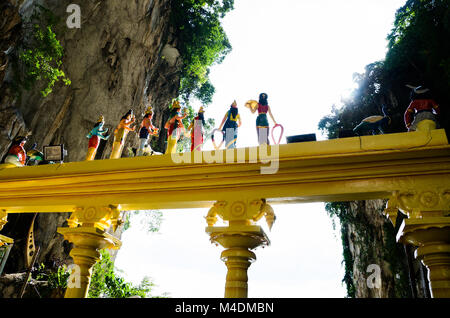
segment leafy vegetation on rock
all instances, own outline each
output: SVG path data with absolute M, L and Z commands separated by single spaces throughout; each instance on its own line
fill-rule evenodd
M 62 69 L 63 49 L 53 30 L 55 25 L 58 21 L 51 11 L 42 6 L 37 5 L 30 18 L 24 22 L 23 30 L 30 29 L 31 38 L 24 37 L 18 48 L 18 57 L 21 63 L 16 63 L 16 84 L 18 88 L 22 87 L 28 90 L 35 86 L 35 82 L 42 81 L 43 85 L 41 91 L 42 96 L 45 97 L 51 93 L 56 82 L 62 80 L 66 86 L 71 84 L 71 82 Z
M 326 133 L 330 139 L 338 137 L 340 131 L 353 129 L 363 118 L 373 115 L 381 115 L 382 104 L 386 105 L 392 122 L 386 133 L 406 131 L 403 121 L 403 114 L 410 102 L 410 90 L 406 84 L 417 86 L 423 85 L 431 89 L 434 98 L 441 106 L 440 126 L 448 130 L 450 126 L 450 113 L 446 105 L 450 105 L 450 43 L 448 39 L 450 35 L 450 9 L 447 0 L 408 0 L 405 5 L 397 11 L 393 29 L 387 37 L 388 43 L 388 50 L 384 61 L 377 61 L 366 66 L 365 73 L 361 74 L 355 73 L 354 80 L 357 86 L 348 99 L 343 101 L 342 107 L 333 106 L 331 114 L 322 118 L 319 124 L 319 129 Z
M 446 105 L 450 105 L 450 41 L 450 9 L 447 0 L 408 0 L 396 13 L 393 29 L 387 37 L 388 49 L 385 59 L 367 65 L 363 74 L 354 73 L 354 80 L 357 86 L 348 99 L 342 101 L 341 107 L 333 105 L 330 114 L 321 119 L 318 126 L 330 139 L 338 138 L 340 132 L 353 129 L 365 117 L 382 114 L 382 105 L 386 105 L 392 122 L 385 133 L 402 132 L 406 131 L 403 121 L 403 115 L 410 102 L 410 89 L 405 84 L 417 86 L 423 85 L 431 89 L 434 98 L 441 106 L 440 126 L 450 131 L 450 113 Z M 357 285 L 353 278 L 355 268 L 362 266 L 375 256 L 389 265 L 390 271 L 399 275 L 394 284 L 392 297 L 408 297 L 409 287 L 403 269 L 404 265 L 401 259 L 402 252 L 395 240 L 394 230 L 391 224 L 384 223 L 381 227 L 377 228 L 362 215 L 352 215 L 349 202 L 326 203 L 326 209 L 330 215 L 337 217 L 341 224 L 345 271 L 344 281 L 347 286 L 348 297 L 355 297 L 357 288 L 365 288 Z M 349 229 L 356 231 L 359 237 L 354 239 L 361 248 L 360 259 L 355 260 L 350 250 Z M 382 235 L 384 241 L 376 241 L 383 255 L 371 255 L 374 250 L 368 247 L 375 242 L 377 235 Z
M 147 298 L 152 297 L 150 294 L 154 285 L 147 276 L 144 278 L 139 285 L 136 286 L 129 282 L 126 282 L 118 273 L 117 269 L 116 269 L 108 251 L 102 250 L 101 253 L 101 261 L 96 263 L 93 268 L 90 286 L 89 287 L 88 298 L 128 298 L 134 296 L 138 296 L 142 298 Z
M 228 11 L 233 10 L 234 0 L 173 0 L 171 22 L 174 27 L 176 37 L 179 41 L 177 47 L 179 49 L 183 62 L 181 81 L 180 95 L 185 101 L 189 100 L 191 96 L 198 98 L 202 103 L 207 104 L 211 103 L 215 89 L 208 77 L 210 68 L 213 64 L 222 62 L 225 57 L 231 50 L 231 45 L 221 25 L 221 20 Z

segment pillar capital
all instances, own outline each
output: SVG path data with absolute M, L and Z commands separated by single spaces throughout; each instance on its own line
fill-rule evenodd
M 118 225 L 123 223 L 120 216 L 120 206 L 114 205 L 109 205 L 107 206 L 91 206 L 77 207 L 71 215 L 68 220 L 68 226 L 72 228 L 80 226 L 83 227 L 93 227 L 97 228 L 101 230 L 106 230 L 112 225 L 114 232 Z
M 265 199 L 259 199 L 256 198 L 252 199 L 247 199 L 223 201 L 216 201 L 209 211 L 206 219 L 209 227 L 212 227 L 217 221 L 217 215 L 223 220 L 228 222 L 230 227 L 238 225 L 253 225 L 264 216 L 270 229 L 275 221 L 276 217 L 272 208 L 269 204 L 267 204 Z
M 434 217 L 450 215 L 450 187 L 436 187 L 434 188 L 421 188 L 394 192 L 392 197 L 395 201 L 400 211 L 409 217 L 413 218 Z
M 73 272 L 69 279 L 68 287 L 65 294 L 65 298 L 84 298 L 87 296 L 91 275 L 92 268 L 100 259 L 100 250 L 106 248 L 111 249 L 118 249 L 121 245 L 121 241 L 105 231 L 112 225 L 114 230 L 120 222 L 120 211 L 118 206 L 110 205 L 108 206 L 89 206 L 76 208 L 68 220 L 68 227 L 61 227 L 57 229 L 58 233 L 62 234 L 66 240 L 74 244 L 74 246 L 70 252 L 70 256 L 73 258 L 74 264 L 78 266 L 79 271 Z M 73 276 L 78 274 L 78 277 Z
M 210 235 L 210 241 L 225 248 L 220 257 L 225 263 L 227 267 L 227 272 L 225 288 L 225 298 L 246 298 L 248 295 L 248 278 L 247 271 L 251 263 L 256 260 L 256 256 L 251 250 L 261 246 L 265 246 L 270 244 L 268 237 L 260 226 L 255 223 L 261 219 L 264 215 L 270 230 L 275 220 L 275 215 L 271 206 L 267 204 L 265 199 L 240 199 L 242 200 L 219 201 L 214 204 L 209 211 L 206 219 L 208 226 L 205 231 Z M 214 226 L 218 220 L 218 217 L 228 222 L 228 226 Z
M 427 267 L 431 290 L 433 297 L 450 297 L 450 187 L 434 187 L 420 188 L 409 190 L 395 191 L 393 194 L 386 207 L 385 214 L 392 220 L 395 227 L 395 220 L 398 210 L 407 216 L 401 223 L 397 236 L 397 241 L 406 244 L 410 244 L 417 247 L 415 254 L 416 258 L 421 260 L 426 267 Z

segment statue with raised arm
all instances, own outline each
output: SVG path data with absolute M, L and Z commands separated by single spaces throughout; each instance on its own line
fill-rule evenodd
M 136 127 L 130 127 L 135 121 L 135 115 L 131 109 L 122 117 L 118 126 L 114 132 L 114 137 L 113 146 L 110 158 L 112 159 L 116 159 L 121 157 L 126 138 L 129 131 L 134 131 Z
M 238 110 L 237 104 L 235 100 L 234 100 L 229 109 L 225 115 L 219 128 L 223 133 L 223 138 L 225 141 L 225 149 L 232 149 L 236 148 L 236 143 L 238 135 L 238 127 L 240 127 L 242 123 Z
M 267 114 L 268 113 L 274 123 L 274 127 L 279 126 L 275 120 L 270 107 L 268 104 L 268 97 L 266 93 L 261 93 L 259 96 L 259 101 L 254 100 L 250 100 L 246 102 L 245 106 L 249 108 L 252 113 L 259 112 L 256 121 L 256 125 L 258 140 L 259 145 L 265 144 L 270 145 L 269 138 L 269 131 L 270 129 Z
M 167 129 L 167 142 L 166 153 L 175 153 L 176 149 L 177 143 L 180 137 L 181 131 L 182 131 L 186 137 L 187 133 L 185 129 L 182 121 L 187 115 L 186 113 L 182 115 L 181 112 L 181 107 L 180 102 L 176 100 L 172 103 L 169 118 L 165 124 L 164 128 Z
M 93 128 L 85 137 L 89 138 L 88 149 L 86 157 L 86 160 L 90 161 L 95 159 L 98 147 L 100 143 L 100 139 L 106 140 L 110 137 L 107 133 L 109 128 L 103 129 L 104 123 L 104 117 L 100 116 Z
M 151 153 L 153 153 L 153 149 L 152 151 L 150 144 L 148 143 L 150 135 L 154 136 L 158 136 L 159 129 L 155 127 L 152 123 L 153 111 L 151 106 L 148 106 L 145 112 L 143 120 L 142 120 L 139 132 L 139 137 L 140 141 L 139 146 L 137 153 L 137 156 L 142 156 L 144 152 L 144 148 L 148 148 L 146 149 Z

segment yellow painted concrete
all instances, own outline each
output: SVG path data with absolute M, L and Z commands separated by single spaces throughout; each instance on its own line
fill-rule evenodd
M 420 184 L 424 186 L 447 182 L 450 175 L 450 148 L 444 130 L 435 130 L 428 134 L 417 132 L 340 139 L 275 146 L 270 147 L 274 153 L 278 148 L 279 154 L 273 158 L 272 165 L 278 165 L 277 173 L 263 175 L 260 170 L 270 165 L 258 151 L 259 147 L 228 150 L 236 159 L 237 153 L 242 151 L 244 155 L 242 162 L 206 163 L 204 157 L 218 155 L 226 159 L 226 150 L 187 153 L 191 163 L 174 163 L 172 154 L 157 156 L 87 161 L 31 167 L 0 169 L 0 206 L 10 213 L 21 212 L 43 212 L 72 211 L 77 206 L 120 204 L 123 210 L 189 208 L 210 206 L 215 202 L 239 195 L 245 197 L 253 197 L 255 193 L 273 203 L 335 201 L 381 198 L 389 198 L 392 191 L 407 187 L 413 188 Z M 195 162 L 195 154 L 204 155 L 199 163 Z M 256 153 L 255 162 L 249 162 L 252 158 L 252 153 Z
M 58 232 L 76 245 L 71 254 L 82 273 L 82 288 L 69 288 L 65 297 L 85 297 L 89 283 L 91 267 L 98 260 L 99 248 L 120 248 L 120 242 L 105 231 L 109 226 L 117 227 L 120 222 L 119 213 L 123 210 L 163 209 L 209 207 L 206 232 L 210 235 L 211 241 L 225 247 L 222 257 L 227 267 L 225 297 L 247 297 L 247 269 L 256 256 L 251 250 L 271 242 L 256 222 L 264 216 L 270 228 L 276 217 L 270 204 L 327 201 L 345 201 L 383 198 L 390 200 L 385 213 L 394 222 L 399 211 L 409 216 L 399 233 L 399 241 L 418 246 L 417 255 L 429 269 L 432 290 L 435 297 L 448 297 L 450 288 L 449 261 L 449 238 L 450 194 L 450 146 L 444 130 L 432 130 L 405 133 L 359 137 L 291 144 L 180 154 L 169 154 L 158 156 L 86 161 L 61 164 L 15 168 L 5 165 L 0 165 L 0 226 L 6 222 L 7 213 L 38 212 L 73 212 L 68 222 L 70 228 L 59 228 Z M 229 224 L 225 227 L 214 226 L 219 217 Z

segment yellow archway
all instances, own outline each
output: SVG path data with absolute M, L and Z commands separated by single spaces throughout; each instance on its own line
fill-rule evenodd
M 89 284 L 91 268 L 99 258 L 99 248 L 120 248 L 120 241 L 105 231 L 120 222 L 120 211 L 133 210 L 209 207 L 206 230 L 213 240 L 225 248 L 222 257 L 228 268 L 225 297 L 247 297 L 247 269 L 255 255 L 251 250 L 270 241 L 256 221 L 265 217 L 270 227 L 275 217 L 270 203 L 324 202 L 375 199 L 389 199 L 385 214 L 394 222 L 399 211 L 407 215 L 398 234 L 398 240 L 418 247 L 416 254 L 428 268 L 433 297 L 450 297 L 450 146 L 444 130 L 425 131 L 349 138 L 292 144 L 145 157 L 100 160 L 18 168 L 0 167 L 0 229 L 6 221 L 7 213 L 39 212 L 43 213 L 72 212 L 67 228 L 59 228 L 58 232 L 76 245 L 70 254 L 80 269 L 80 282 L 67 289 L 66 297 L 85 297 Z M 228 222 L 228 226 L 220 227 L 214 226 L 218 216 Z

